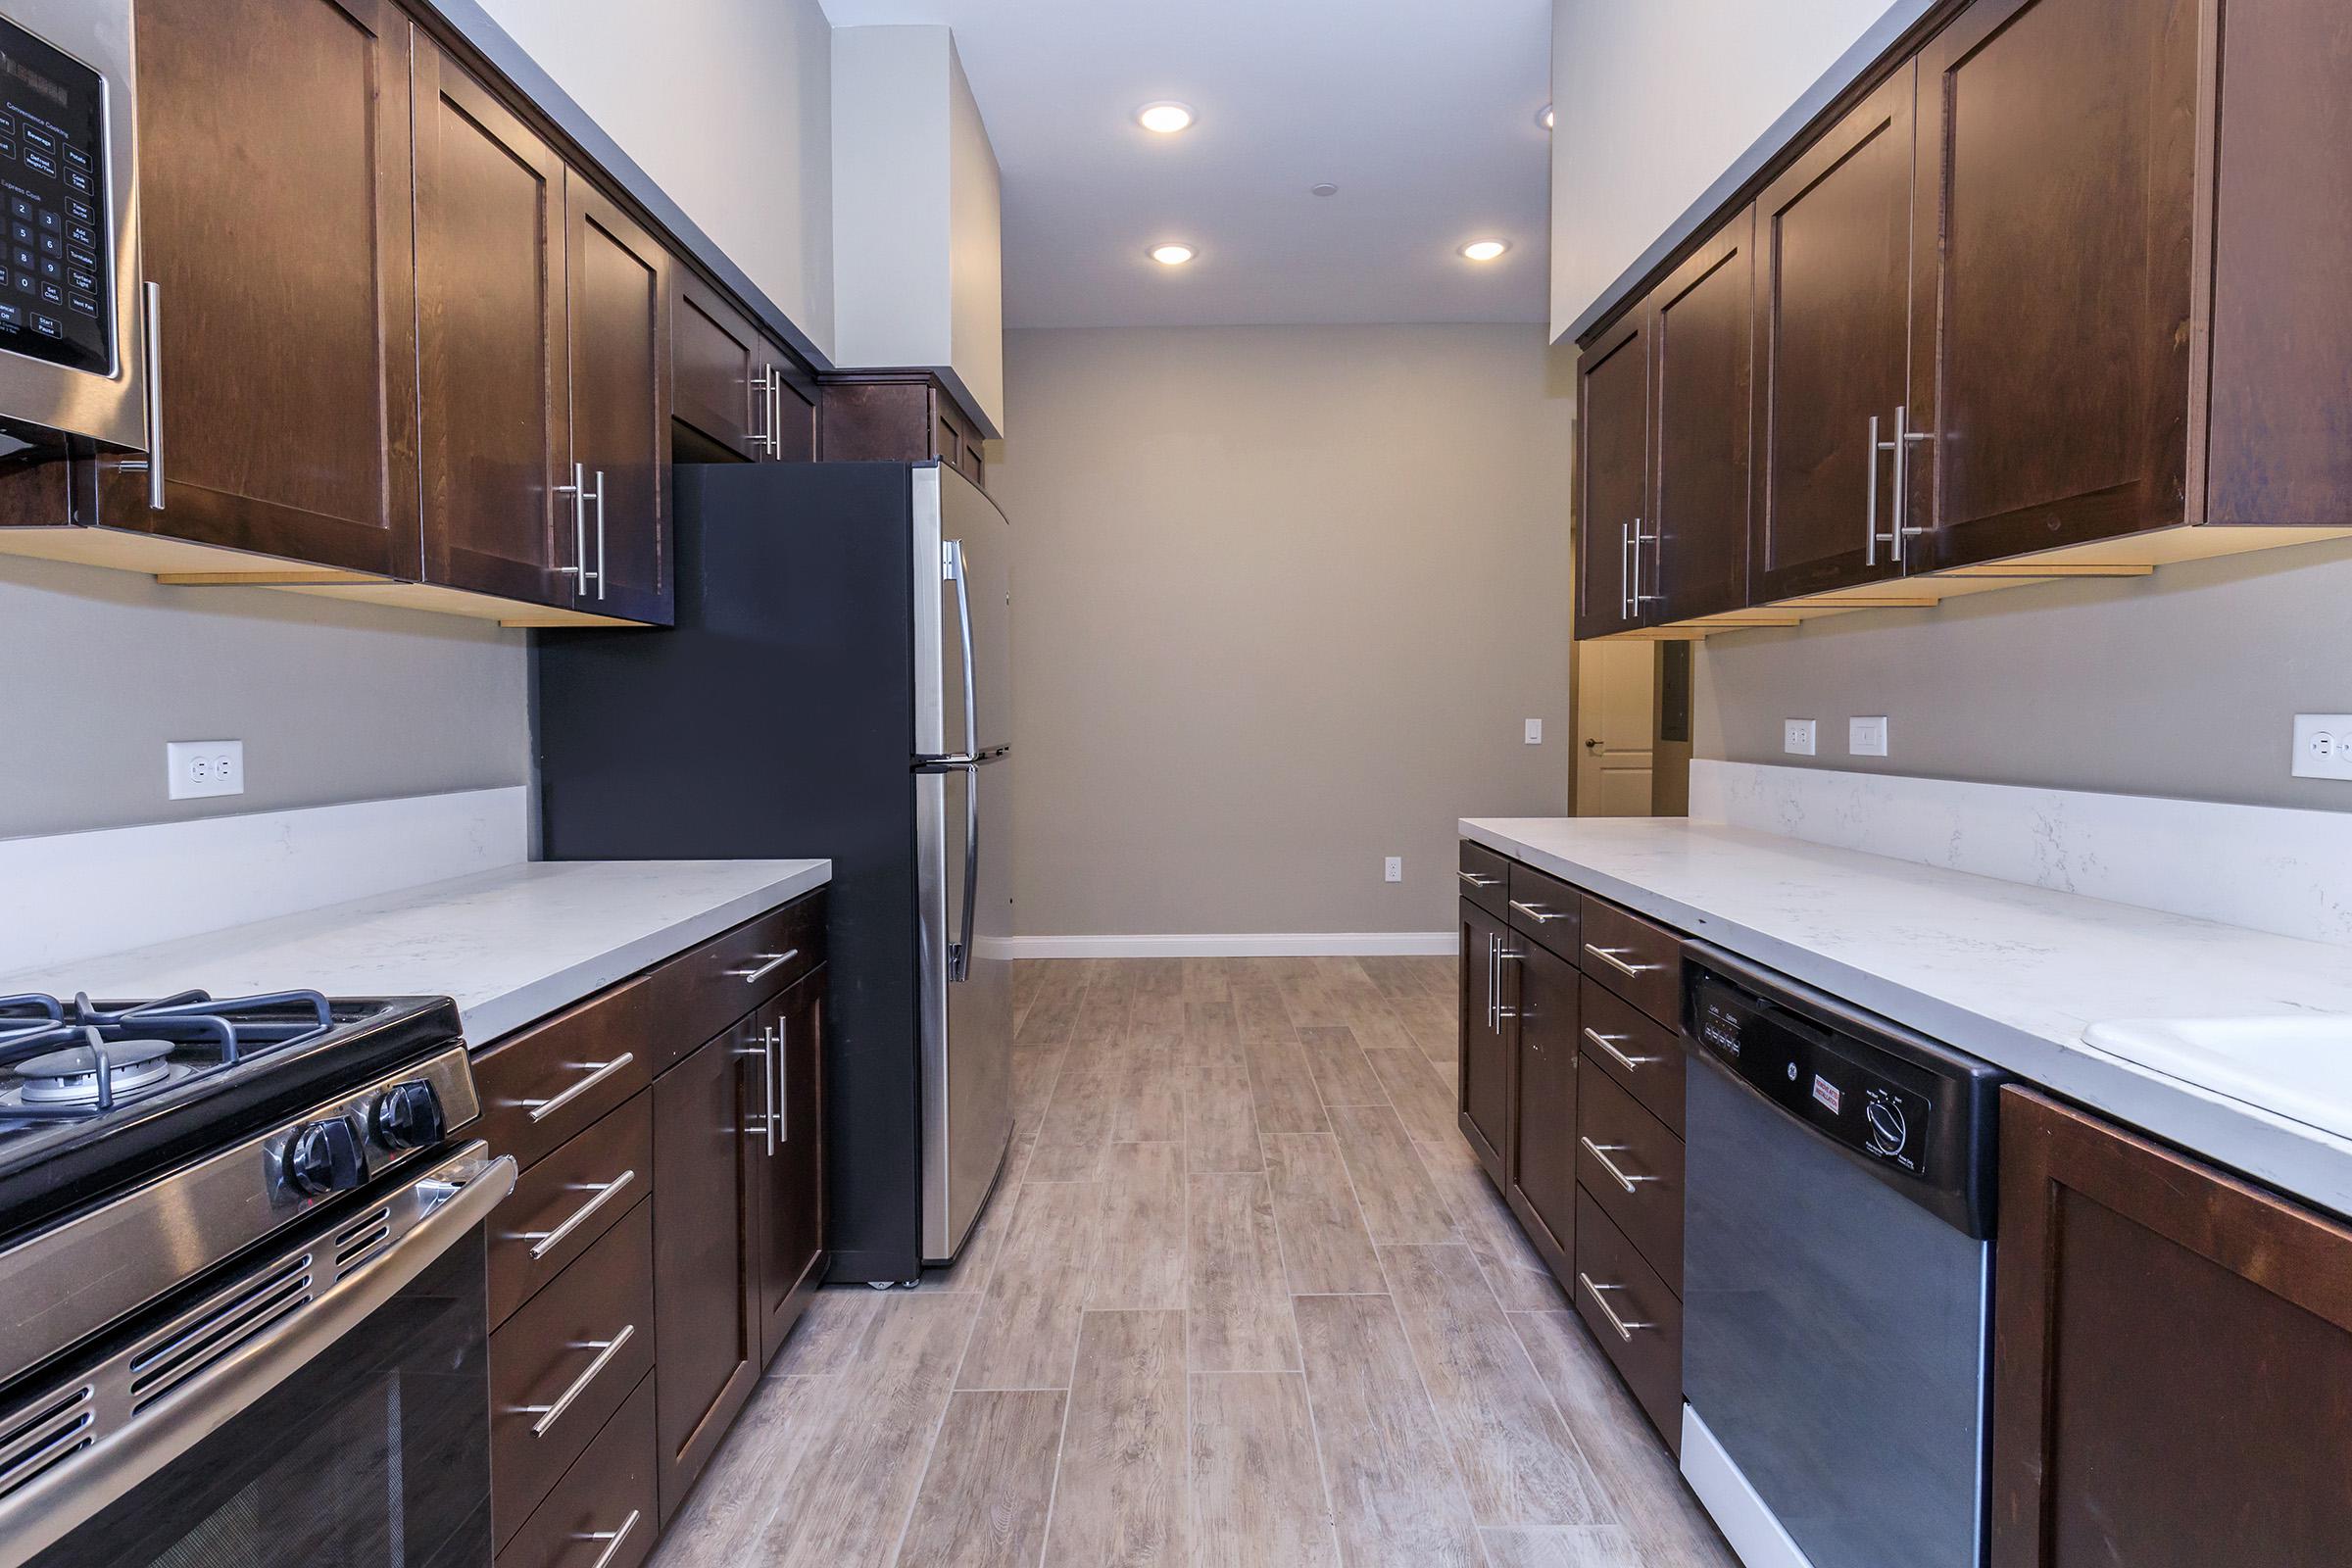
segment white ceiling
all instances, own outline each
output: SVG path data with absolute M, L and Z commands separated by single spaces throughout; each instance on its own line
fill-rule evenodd
M 1547 136 L 1535 121 L 1547 93 L 1550 0 L 822 0 L 834 24 L 949 24 L 1004 170 L 1005 312 L 1009 326 L 1419 321 L 1543 321 L 1546 313 Z M 1135 108 L 1162 97 L 1190 103 L 1200 118 L 1187 133 L 1156 137 L 1133 123 Z M 1455 254 L 1461 243 L 1503 236 L 1513 247 L 1499 262 L 1474 267 Z M 1176 270 L 1149 261 L 1147 247 L 1169 239 L 1195 244 L 1200 259 Z M 1308 187 L 1326 179 L 1341 186 L 1336 197 L 1315 198 Z

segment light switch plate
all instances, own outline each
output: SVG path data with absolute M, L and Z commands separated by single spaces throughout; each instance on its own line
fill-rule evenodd
M 1525 744 L 1532 746 L 1541 745 L 1543 740 L 1543 722 L 1541 718 L 1527 718 L 1525 722 Z
M 2352 714 L 2295 714 L 2291 770 L 2292 776 L 2345 780 L 2352 780 Z
M 167 743 L 168 798 L 175 800 L 240 795 L 245 792 L 245 767 L 242 742 L 234 740 Z
M 1784 750 L 1786 754 L 1810 757 L 1816 755 L 1816 720 L 1809 718 L 1790 718 L 1784 721 Z
M 1849 717 L 1849 756 L 1884 758 L 1888 755 L 1888 720 L 1886 716 Z

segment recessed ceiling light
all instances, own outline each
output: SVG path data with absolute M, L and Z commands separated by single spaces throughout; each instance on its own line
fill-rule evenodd
M 1149 253 L 1151 259 L 1166 267 L 1176 267 L 1184 265 L 1195 259 L 1197 253 L 1194 247 L 1181 243 L 1167 243 L 1153 246 Z
M 1492 262 L 1504 254 L 1509 248 L 1507 241 L 1495 239 L 1482 239 L 1463 245 L 1459 253 L 1468 260 L 1480 263 Z
M 1310 187 L 1310 193 L 1318 197 L 1329 197 L 1337 195 L 1340 188 L 1336 183 L 1326 181 L 1317 183 Z
M 1196 118 L 1194 110 L 1188 105 L 1173 100 L 1149 103 L 1138 109 L 1135 119 L 1145 129 L 1160 134 L 1173 134 L 1192 127 Z
M 1537 122 L 1541 127 L 1548 131 L 1554 128 L 1555 119 L 1555 113 L 1552 105 L 1547 104 L 1540 112 L 1537 117 Z

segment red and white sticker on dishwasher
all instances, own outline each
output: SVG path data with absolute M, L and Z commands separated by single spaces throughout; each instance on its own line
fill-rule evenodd
M 1834 1084 L 1817 1073 L 1812 1082 L 1812 1097 L 1835 1114 L 1840 1110 L 1841 1091 Z

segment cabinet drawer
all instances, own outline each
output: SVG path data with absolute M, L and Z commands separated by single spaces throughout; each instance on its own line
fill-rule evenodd
M 497 1555 L 494 1568 L 634 1568 L 649 1556 L 659 1532 L 655 1480 L 654 1379 L 649 1374 L 641 1382 L 517 1533 Z
M 1681 936 L 1590 894 L 1583 896 L 1578 957 L 1583 970 L 1670 1029 L 1679 1028 L 1681 1007 Z
M 643 1091 L 525 1171 L 493 1218 L 488 1250 L 488 1292 L 490 1322 L 496 1328 L 615 1225 L 650 1193 L 653 1184 L 651 1094 Z
M 472 1067 L 484 1108 L 480 1134 L 497 1153 L 512 1154 L 525 1171 L 644 1089 L 653 1077 L 652 1048 L 657 1016 L 646 976 L 600 994 L 514 1036 L 475 1057 Z
M 513 1538 L 653 1365 L 652 1204 L 639 1203 L 612 1229 L 495 1331 L 489 1341 L 493 1519 L 499 1542 Z
M 648 974 L 660 1029 L 654 1045 L 654 1074 L 662 1072 L 811 971 L 824 959 L 825 897 L 820 890 L 724 933 Z
M 1589 1193 L 1580 1193 L 1576 1228 L 1576 1275 L 1573 1292 L 1577 1310 L 1671 1448 L 1678 1452 L 1681 1432 L 1682 1304 Z
M 1579 1047 L 1582 1057 L 1611 1077 L 1679 1137 L 1684 1134 L 1686 1071 L 1685 1049 L 1680 1032 L 1663 1026 L 1589 977 L 1583 983 Z
M 1476 843 L 1464 839 L 1459 845 L 1459 866 L 1457 874 L 1461 896 L 1475 903 L 1499 919 L 1508 914 L 1507 881 L 1510 862 L 1504 857 Z
M 1578 958 L 1582 894 L 1570 884 L 1514 860 L 1507 868 L 1508 923 L 1516 930 L 1573 962 Z
M 1684 1151 L 1682 1141 L 1604 1072 L 1579 1076 L 1577 1172 L 1579 1185 L 1594 1198 L 1678 1298 L 1681 1290 L 1684 1217 Z

